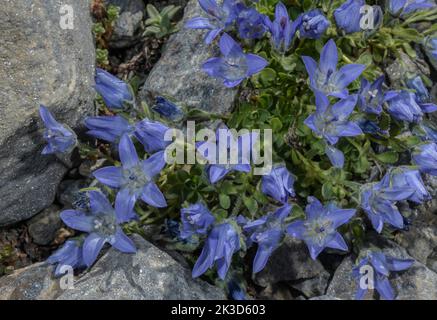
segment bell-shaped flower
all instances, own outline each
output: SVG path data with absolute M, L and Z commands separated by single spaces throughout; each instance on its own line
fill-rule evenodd
M 364 289 L 361 285 L 362 283 L 361 279 L 365 273 L 368 278 L 369 274 L 366 267 L 370 267 L 373 271 L 373 278 L 367 280 L 372 282 L 374 287 L 382 298 L 386 300 L 393 300 L 395 297 L 395 293 L 388 279 L 391 271 L 401 271 L 409 269 L 414 264 L 414 260 L 410 259 L 400 259 L 388 256 L 381 252 L 369 251 L 365 257 L 361 259 L 357 266 L 353 268 L 352 273 L 353 277 L 356 279 L 358 288 L 355 297 L 358 300 L 363 299 L 368 289 L 368 282 Z
M 184 26 L 191 29 L 204 29 L 209 30 L 205 37 L 205 43 L 209 44 L 224 30 L 228 29 L 232 25 L 235 20 L 237 16 L 235 5 L 235 0 L 224 0 L 222 5 L 220 7 L 215 0 L 198 0 L 201 7 L 208 15 L 208 17 L 196 17 L 189 20 Z
M 232 222 L 226 222 L 215 226 L 209 234 L 203 249 L 192 270 L 192 276 L 195 278 L 200 276 L 215 265 L 216 265 L 219 278 L 224 280 L 231 263 L 233 254 L 239 250 L 240 250 L 240 237 Z
M 320 201 L 313 197 L 308 197 L 308 204 L 305 211 L 307 216 L 306 220 L 298 220 L 290 224 L 287 228 L 288 234 L 296 238 L 304 241 L 307 245 L 312 259 L 315 260 L 320 253 L 327 247 L 344 251 L 348 251 L 348 247 L 340 233 L 336 229 L 350 220 L 355 215 L 356 211 L 355 209 L 343 209 L 339 208 L 333 203 L 323 206 Z
M 406 83 L 408 88 L 414 90 L 416 102 L 419 105 L 423 112 L 428 113 L 429 113 L 437 111 L 437 105 L 431 102 L 432 99 L 430 95 L 428 90 L 424 84 L 422 78 L 419 76 L 415 76 L 415 77 L 408 79 Z
M 269 196 L 282 203 L 286 203 L 289 197 L 295 197 L 295 192 L 293 187 L 295 179 L 291 173 L 287 169 L 284 165 L 283 165 L 273 167 L 270 173 L 262 177 L 262 183 L 261 187 L 263 193 Z
M 210 226 L 214 223 L 215 219 L 214 217 L 205 205 L 201 203 L 197 203 L 191 205 L 186 208 L 181 208 L 181 219 L 182 223 L 180 235 L 181 239 L 186 239 L 190 238 L 194 235 L 205 235 L 208 233 Z
M 358 95 L 358 105 L 361 111 L 366 113 L 379 115 L 382 111 L 384 102 L 393 97 L 396 93 L 391 92 L 384 95 L 383 88 L 385 77 L 381 76 L 372 83 L 363 77 L 361 81 L 361 86 Z
M 303 56 L 302 58 L 309 76 L 311 88 L 315 91 L 318 90 L 329 96 L 334 96 L 340 98 L 346 98 L 348 94 L 347 86 L 360 76 L 367 66 L 360 64 L 349 64 L 344 66 L 337 70 L 338 56 L 337 47 L 334 40 L 330 39 L 323 48 L 320 56 L 320 60 L 319 64 L 312 58 L 308 56 Z
M 280 53 L 285 53 L 290 47 L 291 43 L 296 31 L 297 25 L 291 21 L 286 7 L 282 2 L 278 2 L 275 8 L 275 18 L 273 22 L 266 16 L 264 18 L 264 23 L 267 27 L 271 35 L 271 39 L 273 47 Z
M 404 220 L 396 205 L 396 201 L 401 201 L 406 200 L 413 196 L 415 190 L 410 187 L 410 185 L 395 185 L 391 184 L 389 175 L 387 174 L 379 183 L 370 183 L 363 186 L 361 192 L 361 207 L 369 218 L 374 229 L 379 233 L 381 233 L 384 223 L 387 223 L 395 228 L 402 229 L 404 228 Z
M 135 126 L 131 125 L 128 120 L 120 116 L 116 115 L 117 116 L 105 116 L 87 117 L 85 120 L 85 124 L 88 129 L 87 134 L 101 140 L 113 143 L 118 143 L 121 137 L 125 134 L 131 134 L 135 131 Z
M 82 250 L 81 246 L 77 240 L 67 240 L 63 246 L 54 253 L 47 259 L 47 263 L 52 264 L 57 264 L 54 273 L 57 278 L 63 275 L 67 272 L 66 268 L 79 269 L 83 268 L 86 266 L 83 259 Z
M 185 114 L 181 107 L 178 106 L 172 102 L 169 101 L 163 97 L 159 96 L 157 96 L 155 100 L 155 104 L 152 108 L 152 110 L 156 112 L 160 115 L 166 119 L 176 122 L 181 121 L 185 116 Z
M 414 12 L 422 10 L 426 10 L 432 8 L 436 6 L 435 2 L 432 0 L 388 0 L 388 9 L 390 13 L 395 16 L 405 16 Z
M 416 147 L 412 155 L 414 163 L 418 166 L 420 171 L 437 177 L 437 143 L 426 143 Z
M 240 38 L 245 39 L 259 39 L 263 37 L 267 29 L 264 23 L 265 15 L 261 14 L 254 8 L 245 8 L 238 13 L 237 23 L 238 31 Z
M 223 179 L 228 174 L 233 171 L 243 172 L 247 173 L 251 171 L 251 167 L 250 162 L 252 150 L 258 138 L 257 134 L 249 133 L 235 136 L 234 133 L 225 126 L 223 126 L 217 129 L 216 134 L 215 141 L 211 142 L 211 141 L 200 142 L 196 144 L 197 151 L 208 163 L 206 169 L 210 182 L 214 184 Z
M 412 123 L 417 123 L 421 122 L 424 115 L 424 113 L 428 113 L 432 112 L 437 111 L 437 106 L 432 104 L 422 104 L 417 103 L 417 99 L 415 94 L 408 91 L 403 90 L 395 92 L 391 91 L 387 93 L 392 96 L 387 99 L 388 109 L 389 112 L 395 119 Z
M 96 72 L 95 81 L 96 85 L 95 86 L 96 91 L 100 94 L 108 108 L 119 109 L 123 109 L 126 103 L 133 103 L 134 98 L 128 84 L 102 69 L 97 68 Z
M 258 245 L 258 249 L 253 264 L 253 273 L 259 273 L 266 265 L 269 258 L 275 249 L 278 247 L 284 236 L 285 228 L 284 223 L 284 219 L 288 217 L 291 211 L 292 206 L 288 204 L 285 204 L 274 212 L 270 213 L 259 219 L 248 223 L 244 225 L 243 230 L 250 235 L 249 238 L 249 245 L 256 242 Z
M 415 191 L 413 193 L 407 200 L 409 200 L 418 203 L 422 203 L 431 199 L 431 197 L 426 188 L 419 171 L 410 167 L 404 166 L 390 168 L 384 180 L 386 185 L 387 186 L 395 188 L 409 188 Z
M 42 154 L 68 153 L 73 150 L 77 143 L 77 137 L 75 133 L 69 128 L 57 122 L 53 116 L 50 112 L 45 106 L 41 105 L 39 109 L 39 113 L 42 120 L 45 126 L 45 128 L 43 136 L 47 143 L 48 143 L 43 150 Z
M 252 54 L 245 54 L 239 44 L 234 41 L 228 34 L 224 33 L 220 40 L 220 50 L 222 54 L 222 57 L 216 57 L 208 59 L 203 65 L 202 69 L 209 75 L 216 78 L 223 79 L 223 82 L 226 87 L 234 87 L 241 83 L 245 79 L 259 72 L 267 66 L 268 62 L 262 57 Z
M 124 135 L 121 139 L 119 145 L 119 154 L 122 167 L 110 166 L 99 169 L 93 172 L 94 177 L 103 184 L 119 190 L 116 197 L 115 206 L 125 215 L 121 222 L 128 221 L 136 216 L 133 210 L 135 203 L 139 197 L 145 202 L 153 207 L 160 208 L 168 206 L 164 196 L 155 183 L 154 179 L 165 166 L 164 151 L 157 152 L 151 156 L 146 160 L 139 159 L 134 145 L 128 135 Z
M 157 121 L 150 120 L 146 118 L 136 124 L 134 134 L 137 139 L 141 142 L 144 147 L 145 151 L 150 154 L 163 150 L 173 141 L 165 141 L 165 135 L 168 130 L 171 130 L 167 126 Z
M 319 39 L 323 35 L 330 25 L 329 21 L 323 14 L 319 9 L 315 9 L 308 12 L 302 14 L 296 19 L 295 24 L 298 30 L 299 30 L 299 34 L 300 38 Z
M 434 68 L 435 69 L 437 70 L 437 35 L 433 35 L 435 36 L 429 36 L 424 39 L 423 46 L 425 52 Z
M 365 0 L 347 0 L 338 8 L 334 11 L 334 17 L 338 28 L 342 30 L 347 34 L 353 33 L 361 31 L 360 22 L 363 14 L 360 9 L 365 5 L 366 5 Z
M 329 100 L 322 92 L 315 92 L 316 98 L 316 112 L 308 117 L 305 121 L 305 124 L 316 134 L 324 138 L 329 144 L 333 145 L 337 143 L 340 137 L 348 137 L 361 135 L 362 131 L 358 124 L 349 120 L 349 118 L 353 111 L 357 103 L 358 95 L 353 95 L 349 96 L 345 99 L 343 99 L 331 106 Z
M 116 207 L 115 211 L 108 200 L 101 192 L 91 190 L 88 194 L 90 199 L 90 214 L 80 210 L 66 210 L 61 213 L 61 219 L 70 228 L 88 233 L 88 235 L 84 241 L 82 253 L 84 263 L 89 267 L 93 265 L 104 245 L 108 243 L 119 251 L 126 253 L 135 253 L 136 249 L 134 244 L 130 238 L 126 236 L 119 224 L 124 221 L 126 213 L 122 210 L 126 208 Z

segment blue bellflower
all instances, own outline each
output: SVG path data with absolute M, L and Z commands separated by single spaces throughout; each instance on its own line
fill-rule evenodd
M 404 220 L 395 203 L 399 201 L 407 200 L 413 196 L 415 190 L 411 188 L 411 184 L 393 184 L 390 180 L 389 174 L 386 174 L 380 182 L 376 183 L 370 183 L 363 186 L 361 193 L 361 206 L 368 217 L 374 229 L 379 233 L 381 233 L 384 223 L 387 223 L 395 228 L 402 229 L 404 228 Z
M 385 94 L 384 93 L 382 88 L 384 83 L 385 77 L 381 76 L 372 83 L 363 77 L 361 81 L 361 86 L 358 95 L 358 105 L 361 111 L 371 114 L 379 115 L 383 110 L 383 103 L 392 98 L 396 95 L 393 92 Z
M 205 37 L 205 43 L 209 44 L 224 30 L 228 29 L 232 25 L 235 20 L 237 16 L 235 5 L 235 0 L 224 0 L 222 6 L 219 6 L 215 0 L 198 0 L 199 3 L 202 9 L 208 14 L 208 18 L 202 17 L 196 17 L 188 21 L 185 25 L 187 28 L 194 29 L 204 29 L 209 30 Z
M 203 65 L 203 70 L 212 77 L 223 79 L 223 82 L 226 87 L 234 87 L 241 83 L 245 79 L 259 72 L 267 66 L 268 62 L 261 57 L 253 54 L 245 54 L 242 49 L 230 36 L 225 33 L 222 36 L 220 40 L 220 50 L 223 56 L 221 57 L 216 57 L 208 59 Z
M 232 223 L 227 222 L 215 226 L 210 233 L 202 251 L 192 270 L 192 276 L 195 278 L 200 276 L 216 264 L 219 278 L 224 280 L 231 263 L 233 254 L 239 250 L 240 250 L 240 238 L 238 233 Z
M 83 258 L 82 252 L 82 248 L 77 240 L 67 240 L 63 246 L 54 253 L 47 259 L 47 263 L 52 264 L 57 264 L 54 273 L 57 278 L 63 275 L 68 271 L 63 268 L 65 267 L 70 267 L 74 269 L 80 269 L 86 267 Z
M 136 124 L 134 134 L 137 139 L 141 142 L 144 147 L 145 151 L 150 154 L 160 151 L 164 150 L 173 141 L 165 141 L 165 135 L 169 128 L 160 122 L 156 121 L 150 120 L 146 118 Z
M 333 145 L 337 143 L 340 137 L 348 137 L 360 135 L 362 134 L 362 130 L 355 122 L 349 121 L 349 118 L 354 109 L 358 99 L 357 95 L 353 95 L 349 96 L 345 99 L 343 99 L 331 106 L 329 100 L 323 93 L 316 92 L 316 112 L 308 117 L 305 121 L 305 124 L 315 133 L 319 136 L 323 137 L 329 144 Z
M 405 16 L 414 12 L 421 10 L 426 10 L 435 7 L 435 3 L 431 0 L 388 0 L 388 9 L 390 13 L 395 16 Z
M 433 104 L 429 103 L 423 104 L 418 102 L 415 94 L 408 91 L 402 90 L 397 92 L 390 91 L 386 94 L 391 94 L 391 97 L 387 99 L 388 109 L 389 113 L 396 119 L 401 121 L 405 121 L 411 123 L 418 123 L 422 121 L 424 113 L 428 113 L 432 112 L 437 111 L 437 106 Z
M 419 171 L 406 166 L 391 167 L 385 177 L 385 182 L 386 186 L 391 186 L 395 188 L 410 188 L 414 191 L 410 197 L 406 199 L 419 204 L 432 199 L 426 188 Z
M 121 137 L 125 134 L 132 134 L 136 128 L 130 124 L 128 120 L 120 116 L 116 115 L 117 116 L 105 116 L 87 117 L 85 120 L 85 124 L 88 129 L 87 134 L 101 140 L 113 143 L 118 143 Z
M 296 238 L 304 241 L 307 245 L 312 259 L 315 260 L 320 253 L 327 247 L 344 251 L 348 251 L 348 247 L 340 233 L 336 231 L 337 228 L 346 223 L 355 215 L 356 211 L 355 209 L 343 209 L 339 208 L 333 203 L 323 206 L 315 197 L 308 197 L 308 204 L 305 211 L 307 216 L 307 220 L 298 220 L 290 224 L 287 228 L 287 233 Z
M 323 35 L 330 25 L 329 21 L 318 8 L 302 14 L 296 19 L 295 23 L 299 32 L 300 38 L 319 39 Z
M 416 147 L 412 155 L 414 163 L 418 166 L 420 171 L 437 177 L 437 143 L 426 143 Z
M 112 188 L 119 189 L 115 202 L 115 206 L 125 215 L 121 222 L 128 221 L 136 217 L 133 208 L 138 198 L 140 198 L 145 202 L 153 207 L 160 208 L 167 206 L 166 200 L 154 181 L 155 178 L 165 166 L 164 151 L 157 152 L 145 160 L 140 161 L 134 146 L 130 138 L 126 134 L 120 139 L 119 151 L 122 167 L 109 166 L 94 171 L 93 175 L 99 182 Z
M 437 70 L 437 36 L 435 35 L 433 36 L 429 36 L 425 38 L 423 45 L 425 52 L 434 68 L 435 69 Z
M 251 171 L 250 161 L 252 148 L 258 138 L 257 135 L 249 133 L 235 137 L 229 129 L 225 126 L 217 129 L 215 142 L 208 141 L 196 143 L 197 150 L 209 163 L 206 168 L 206 169 L 210 182 L 214 184 L 223 179 L 228 174 L 233 171 L 243 172 L 247 173 Z M 221 153 L 227 153 L 227 164 L 220 163 L 220 157 Z M 238 155 L 236 163 L 231 163 L 230 154 L 237 154 L 238 151 Z M 221 142 L 220 134 L 227 138 L 227 142 Z
M 292 40 L 294 37 L 297 25 L 291 21 L 286 7 L 282 2 L 278 2 L 275 8 L 275 18 L 273 22 L 266 16 L 264 18 L 264 23 L 267 27 L 271 35 L 271 39 L 273 47 L 280 53 L 285 53 L 290 48 Z
M 347 0 L 338 8 L 334 12 L 334 16 L 337 26 L 347 34 L 353 33 L 361 31 L 360 22 L 362 15 L 360 11 L 362 7 L 366 4 L 364 0 Z
M 370 266 L 374 271 L 373 285 L 381 297 L 386 300 L 393 300 L 395 297 L 395 293 L 390 283 L 388 278 L 390 274 L 390 271 L 401 271 L 409 269 L 414 264 L 414 260 L 410 259 L 399 259 L 385 255 L 381 252 L 376 252 L 368 252 L 365 258 L 361 259 L 358 265 L 352 269 L 352 276 L 356 279 L 358 288 L 355 297 L 358 300 L 363 299 L 368 289 L 360 286 L 362 274 L 360 271 L 364 266 Z
M 278 247 L 284 236 L 284 219 L 288 217 L 293 206 L 286 204 L 274 212 L 270 213 L 259 219 L 248 223 L 244 225 L 243 230 L 250 235 L 249 240 L 249 245 L 256 242 L 258 245 L 258 249 L 253 264 L 253 273 L 257 273 L 264 269 L 267 263 L 269 258 L 273 252 Z
M 133 103 L 134 98 L 128 85 L 123 81 L 102 69 L 97 68 L 96 71 L 95 81 L 96 83 L 95 88 L 97 92 L 101 95 L 105 103 L 108 108 L 117 109 L 123 109 L 126 102 L 127 103 Z
M 331 38 L 323 48 L 320 56 L 320 60 L 319 64 L 312 58 L 308 56 L 303 56 L 302 58 L 309 76 L 311 88 L 322 92 L 329 96 L 333 96 L 345 99 L 348 95 L 347 86 L 360 76 L 363 71 L 365 70 L 366 66 L 361 64 L 353 64 L 345 65 L 337 71 L 338 55 L 337 47 L 334 41 Z
M 164 98 L 165 97 L 157 96 L 155 100 L 155 104 L 152 108 L 152 110 L 156 112 L 160 115 L 166 119 L 176 122 L 181 121 L 185 116 L 184 112 L 181 107 L 180 107 Z
M 200 203 L 196 203 L 189 206 L 189 207 L 181 209 L 181 219 L 182 223 L 180 235 L 181 239 L 186 239 L 190 238 L 194 235 L 205 235 L 209 232 L 209 227 L 214 223 L 215 219 L 211 213 L 206 206 Z
M 48 144 L 45 147 L 42 152 L 43 154 L 68 153 L 73 150 L 77 143 L 77 138 L 75 133 L 69 128 L 58 123 L 50 112 L 45 106 L 41 105 L 39 111 L 40 116 L 46 128 L 43 135 L 44 138 Z
M 284 165 L 283 165 L 273 167 L 270 173 L 262 177 L 262 183 L 261 187 L 263 193 L 269 196 L 282 203 L 286 203 L 289 197 L 295 197 L 295 192 L 293 187 L 295 180 L 293 176 L 287 169 Z
M 245 8 L 238 13 L 237 24 L 239 34 L 240 38 L 245 39 L 259 39 L 263 37 L 267 29 L 264 23 L 265 15 L 261 14 L 254 8 Z
M 417 76 L 410 79 L 408 79 L 406 83 L 408 88 L 414 90 L 416 102 L 420 107 L 424 113 L 431 113 L 437 111 L 437 105 L 431 102 L 431 97 L 428 90 L 423 82 L 422 78 L 419 76 Z
M 81 210 L 66 210 L 61 213 L 61 218 L 66 225 L 73 229 L 89 233 L 83 244 L 83 261 L 89 267 L 93 265 L 105 243 L 108 243 L 118 250 L 125 253 L 135 253 L 136 249 L 134 244 L 130 238 L 126 236 L 118 224 L 123 221 L 125 216 L 124 208 L 116 207 L 114 210 L 106 197 L 100 192 L 91 190 L 88 194 L 90 199 L 90 207 L 91 215 Z

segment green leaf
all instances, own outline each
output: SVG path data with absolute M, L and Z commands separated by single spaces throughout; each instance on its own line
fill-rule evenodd
M 275 82 L 276 78 L 276 71 L 270 68 L 264 68 L 259 75 L 259 79 L 261 83 L 265 86 L 269 86 L 273 84 Z
M 398 153 L 397 153 L 393 151 L 389 151 L 379 154 L 375 155 L 375 158 L 381 162 L 388 164 L 393 164 L 397 162 L 399 157 Z
M 231 204 L 231 201 L 229 196 L 225 194 L 219 194 L 219 198 L 220 206 L 224 209 L 229 209 Z
M 252 198 L 244 196 L 243 198 L 243 202 L 244 204 L 251 214 L 251 215 L 255 215 L 258 209 L 258 205 L 256 201 Z
M 160 14 L 158 10 L 151 4 L 148 4 L 146 8 L 148 14 L 150 18 L 156 18 L 160 16 Z
M 273 131 L 276 132 L 281 130 L 283 126 L 283 125 L 280 119 L 276 117 L 270 120 L 270 124 Z

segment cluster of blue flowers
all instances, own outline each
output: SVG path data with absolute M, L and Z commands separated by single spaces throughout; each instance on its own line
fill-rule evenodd
M 315 110 L 304 122 L 324 143 L 326 155 L 334 167 L 340 169 L 345 166 L 345 155 L 336 146 L 342 137 L 354 137 L 365 134 L 387 134 L 372 120 L 361 120 L 370 114 L 374 120 L 386 112 L 399 122 L 420 127 L 422 142 L 411 150 L 412 165 L 389 168 L 381 181 L 363 184 L 360 191 L 360 208 L 367 216 L 373 228 L 380 234 L 385 224 L 396 229 L 404 230 L 404 219 L 396 204 L 400 201 L 410 201 L 419 204 L 429 200 L 430 196 L 422 179 L 422 174 L 437 175 L 437 132 L 423 122 L 424 115 L 437 110 L 421 78 L 417 76 L 410 78 L 403 90 L 388 90 L 383 75 L 372 82 L 361 76 L 367 67 L 361 64 L 349 64 L 339 67 L 338 49 L 334 39 L 329 39 L 321 50 L 319 62 L 308 56 L 301 57 L 309 77 L 309 85 L 315 96 Z M 82 209 L 62 211 L 61 217 L 65 225 L 88 234 L 69 241 L 48 259 L 48 263 L 57 264 L 55 275 L 63 274 L 63 265 L 79 269 L 92 266 L 106 242 L 122 252 L 133 253 L 137 250 L 132 240 L 122 231 L 122 224 L 138 219 L 134 206 L 140 200 L 151 207 L 164 208 L 168 202 L 155 181 L 166 165 L 164 150 L 170 143 L 163 138 L 169 127 L 160 122 L 147 119 L 135 122 L 120 113 L 113 116 L 88 117 L 85 122 L 89 135 L 117 146 L 121 165 L 104 167 L 93 172 L 93 176 L 102 184 L 116 191 L 114 207 L 102 191 L 87 191 L 88 203 Z M 305 241 L 312 259 L 316 259 L 325 248 L 348 251 L 348 245 L 338 229 L 352 220 L 359 208 L 343 209 L 333 202 L 324 204 L 311 195 L 305 210 L 306 218 L 292 221 L 291 214 L 296 194 L 294 189 L 295 177 L 283 164 L 276 164 L 268 175 L 262 177 L 260 187 L 274 207 L 260 218 L 250 220 L 236 212 L 225 218 L 211 212 L 204 202 L 191 203 L 180 210 L 181 224 L 177 232 L 179 239 L 193 243 L 205 242 L 203 248 L 193 268 L 192 275 L 197 278 L 216 266 L 219 279 L 226 279 L 235 253 L 242 252 L 256 244 L 257 248 L 252 270 L 256 274 L 264 269 L 270 257 L 287 235 Z M 284 55 L 291 47 L 295 37 L 319 40 L 330 26 L 329 20 L 317 9 L 302 13 L 292 22 L 285 6 L 280 2 L 276 5 L 274 21 L 238 0 L 226 0 L 220 5 L 213 0 L 199 0 L 200 5 L 208 17 L 196 17 L 187 22 L 187 28 L 208 30 L 204 41 L 210 45 L 217 37 L 222 56 L 208 59 L 203 65 L 203 70 L 211 76 L 221 79 L 226 87 L 235 87 L 245 79 L 263 70 L 269 63 L 263 58 L 245 51 L 229 34 L 235 29 L 242 40 L 260 39 L 269 32 L 273 48 Z M 250 147 L 254 146 L 259 137 L 253 134 L 234 137 L 228 128 L 223 126 L 228 146 L 239 146 L 238 164 L 218 164 L 219 153 L 208 154 L 208 150 L 217 150 L 221 138 L 217 131 L 216 143 L 202 142 L 197 144 L 196 149 L 207 161 L 205 169 L 210 184 L 217 184 L 232 172 L 251 173 L 251 150 L 242 150 L 243 141 L 250 141 Z M 386 256 L 380 252 L 369 252 L 353 270 L 353 274 L 359 281 L 361 267 L 368 265 L 376 270 L 375 287 L 383 299 L 393 299 L 395 294 L 388 280 L 389 272 L 408 269 L 414 262 Z M 116 112 L 126 110 L 135 103 L 135 98 L 127 83 L 98 68 L 96 75 L 96 89 L 108 108 Z M 77 138 L 72 130 L 56 121 L 46 107 L 40 106 L 40 115 L 46 127 L 44 137 L 48 143 L 43 154 L 69 153 L 78 145 Z M 361 7 L 365 4 L 365 0 L 348 0 L 334 11 L 335 25 L 345 33 L 360 32 Z M 414 12 L 435 6 L 429 1 L 389 0 L 388 12 L 395 17 L 403 17 Z M 159 96 L 153 110 L 171 121 L 179 121 L 184 118 L 184 113 L 179 107 Z M 437 39 L 430 37 L 423 44 L 431 62 L 437 64 Z M 356 94 L 350 94 L 348 87 L 361 77 L 361 86 Z M 145 160 L 139 158 L 134 140 L 139 142 L 148 156 Z M 374 6 L 378 26 L 383 14 L 380 6 Z M 362 299 L 366 291 L 359 287 L 356 298 Z M 353 117 L 357 108 L 362 118 Z

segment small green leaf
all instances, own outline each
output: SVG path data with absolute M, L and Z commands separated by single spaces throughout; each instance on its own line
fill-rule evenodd
M 388 164 L 393 164 L 397 162 L 399 157 L 398 153 L 397 153 L 393 151 L 390 151 L 375 155 L 376 159 L 380 161 L 381 162 Z
M 231 201 L 229 196 L 225 194 L 219 194 L 219 199 L 220 205 L 223 209 L 227 209 L 226 210 L 230 208 Z

